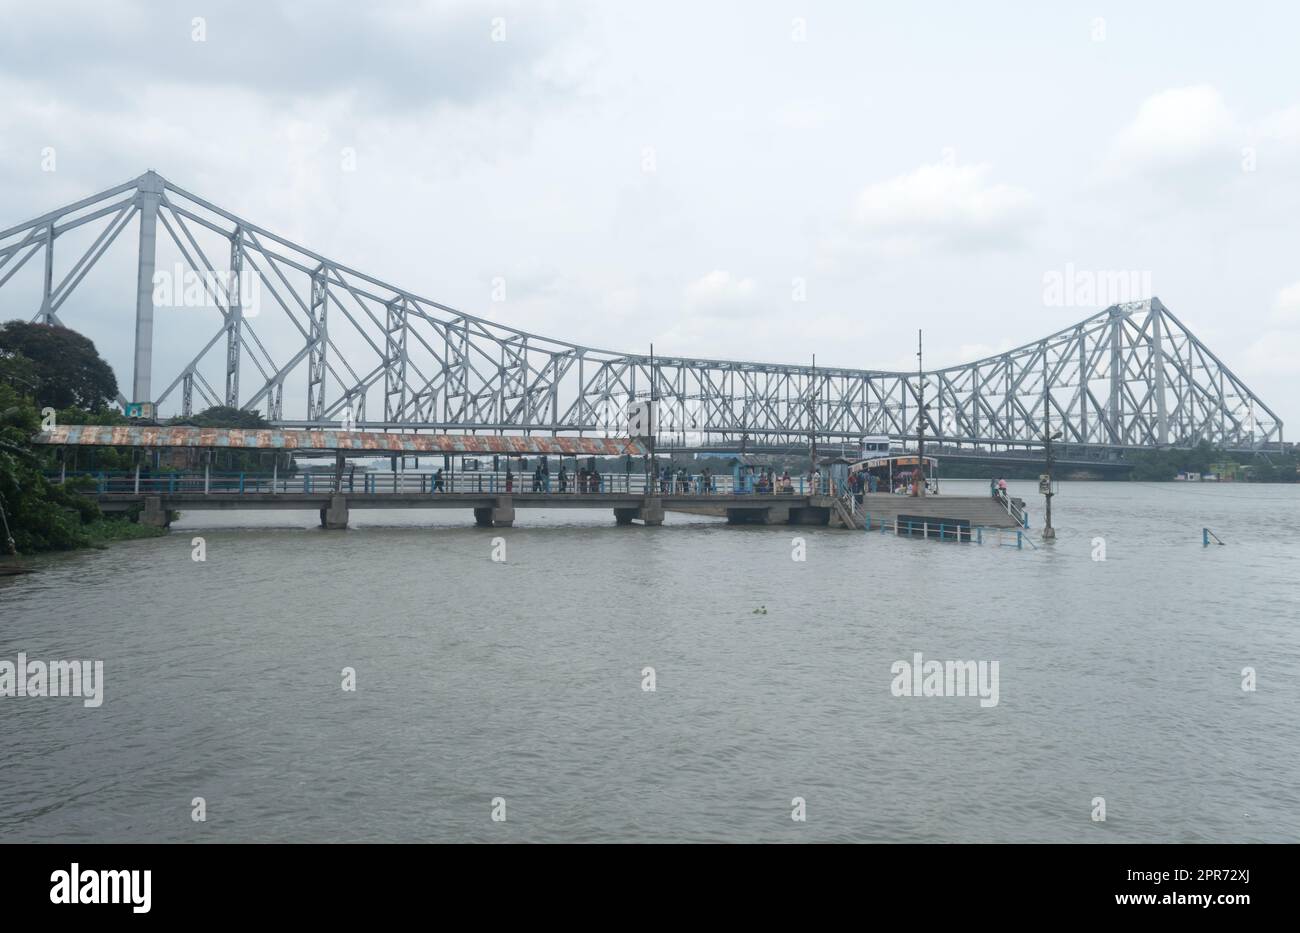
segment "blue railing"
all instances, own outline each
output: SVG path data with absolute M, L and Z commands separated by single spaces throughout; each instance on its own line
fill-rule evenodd
M 206 493 L 216 495 L 315 493 L 322 494 L 338 491 L 356 494 L 429 494 L 451 493 L 497 495 L 505 494 L 590 495 L 594 494 L 685 495 L 709 498 L 735 496 L 731 476 L 710 476 L 707 480 L 702 474 L 654 478 L 640 473 L 548 474 L 518 474 L 499 471 L 387 471 L 300 472 L 289 474 L 243 471 L 137 472 L 129 471 L 50 471 L 46 476 L 55 481 L 91 480 L 97 495 L 145 495 Z M 806 495 L 801 482 L 789 494 L 778 488 L 766 494 Z

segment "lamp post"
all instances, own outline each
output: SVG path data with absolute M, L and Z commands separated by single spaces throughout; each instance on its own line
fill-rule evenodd
M 653 342 L 650 346 L 650 396 L 648 408 L 647 429 L 649 436 L 650 474 L 649 480 L 655 484 L 655 494 L 659 493 L 657 463 L 655 451 L 655 444 L 657 429 L 656 419 L 657 387 L 656 371 Z M 647 484 L 647 495 L 651 495 L 650 486 Z
M 817 408 L 819 389 L 817 382 L 816 357 L 814 353 L 812 357 L 811 379 L 812 383 L 812 394 L 810 402 L 810 468 L 809 473 L 810 481 L 817 473 Z M 815 495 L 820 492 L 816 488 L 810 491 Z
M 917 496 L 924 496 L 926 483 L 925 466 L 925 448 L 924 427 L 926 407 L 924 395 L 925 382 L 924 378 L 923 359 L 922 330 L 918 328 L 918 373 L 917 396 L 918 403 L 917 422 L 918 453 L 917 460 L 917 471 L 920 481 L 914 485 Z
M 1052 434 L 1049 426 L 1044 432 L 1043 437 L 1045 445 L 1045 473 L 1040 479 L 1040 492 L 1045 496 L 1045 520 L 1042 535 L 1043 540 L 1055 540 L 1056 535 L 1052 523 L 1051 503 L 1054 494 L 1052 487 L 1054 464 L 1054 458 L 1053 441 L 1060 438 L 1063 434 L 1059 430 Z

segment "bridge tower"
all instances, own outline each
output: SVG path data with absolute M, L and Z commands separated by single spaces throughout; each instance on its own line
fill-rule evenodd
M 139 225 L 134 365 L 131 402 L 151 402 L 153 325 L 154 321 L 153 289 L 156 255 L 156 236 L 158 209 L 163 193 L 163 179 L 151 169 L 137 180 Z

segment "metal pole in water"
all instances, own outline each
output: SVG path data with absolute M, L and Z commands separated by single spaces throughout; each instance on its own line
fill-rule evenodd
M 923 366 L 922 343 L 922 330 L 918 328 L 918 350 L 916 355 L 918 360 L 917 381 L 917 470 L 920 480 L 915 486 L 915 492 L 918 497 L 925 496 L 925 435 L 924 431 L 927 406 L 925 400 L 925 383 Z
M 1052 523 L 1051 505 L 1054 493 L 1052 489 L 1054 461 L 1053 441 L 1062 436 L 1062 431 L 1052 434 L 1049 423 L 1044 432 L 1046 471 L 1040 482 L 1040 492 L 1045 496 L 1045 518 L 1042 536 L 1043 540 L 1054 540 L 1056 536 Z

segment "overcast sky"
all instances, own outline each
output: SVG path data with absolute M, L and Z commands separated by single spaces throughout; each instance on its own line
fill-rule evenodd
M 917 327 L 926 329 L 927 365 L 953 364 L 1030 341 L 1079 320 L 1105 304 L 1081 292 L 1049 300 L 1044 283 L 1054 275 L 1132 271 L 1292 426 L 1300 425 L 1300 114 L 1300 6 L 1219 4 L 738 2 L 472 3 L 23 3 L 0 1 L 0 229 L 153 169 L 178 185 L 340 261 L 438 301 L 525 329 L 610 349 L 732 358 L 910 370 Z M 65 323 L 91 333 L 129 384 L 130 288 L 121 307 L 70 304 Z M 30 317 L 35 309 L 13 308 L 0 289 L 0 315 Z M 506 301 L 492 301 L 493 279 L 504 278 Z

